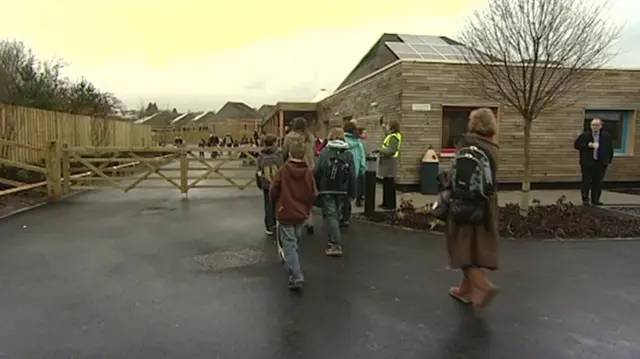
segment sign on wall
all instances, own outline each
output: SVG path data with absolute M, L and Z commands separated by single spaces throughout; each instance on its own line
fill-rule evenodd
M 412 104 L 412 110 L 415 111 L 431 111 L 431 105 L 429 104 Z

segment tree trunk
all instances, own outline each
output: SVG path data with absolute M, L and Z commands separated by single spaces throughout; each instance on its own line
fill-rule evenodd
M 523 147 L 524 149 L 524 171 L 522 181 L 521 193 L 520 210 L 520 214 L 527 217 L 530 200 L 530 181 L 531 173 L 530 154 L 530 150 L 531 130 L 532 120 L 524 118 L 524 143 Z

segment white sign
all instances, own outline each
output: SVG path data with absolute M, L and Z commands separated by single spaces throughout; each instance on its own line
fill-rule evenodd
M 412 110 L 415 111 L 431 111 L 431 105 L 429 104 L 412 104 Z

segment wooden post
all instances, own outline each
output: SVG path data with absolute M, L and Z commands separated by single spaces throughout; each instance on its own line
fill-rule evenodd
M 279 137 L 282 139 L 284 136 L 284 113 L 281 109 L 279 112 L 278 119 L 279 133 Z
M 47 197 L 47 201 L 52 202 L 59 201 L 62 196 L 61 173 L 61 158 L 60 149 L 56 141 L 51 141 L 48 145 L 46 155 L 46 167 Z
M 62 186 L 62 194 L 65 195 L 70 193 L 70 187 L 71 185 L 70 181 L 71 173 L 69 154 L 67 150 L 69 146 L 65 143 L 66 144 L 62 144 L 62 150 L 61 154 L 62 158 L 62 166 L 61 170 L 63 179 Z
M 186 195 L 188 192 L 188 166 L 189 161 L 188 161 L 186 149 L 182 149 L 180 152 L 180 183 L 181 193 Z

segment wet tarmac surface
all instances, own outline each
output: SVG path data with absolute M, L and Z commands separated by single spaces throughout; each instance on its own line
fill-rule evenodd
M 491 276 L 503 291 L 490 308 L 476 312 L 449 299 L 447 289 L 459 279 L 459 273 L 448 270 L 442 237 L 354 223 L 344 236 L 345 256 L 341 259 L 326 258 L 323 253 L 324 237 L 320 216 L 316 214 L 317 234 L 303 239 L 302 257 L 307 283 L 301 296 L 286 290 L 286 279 L 272 244 L 263 233 L 261 194 L 254 190 L 202 190 L 191 192 L 186 202 L 175 191 L 91 192 L 0 221 L 0 359 L 113 358 L 159 359 L 166 358 L 276 359 L 291 358 L 316 359 L 464 358 L 547 359 L 592 358 L 615 359 L 640 358 L 640 275 L 638 268 L 640 242 L 607 242 L 503 243 L 503 268 Z

